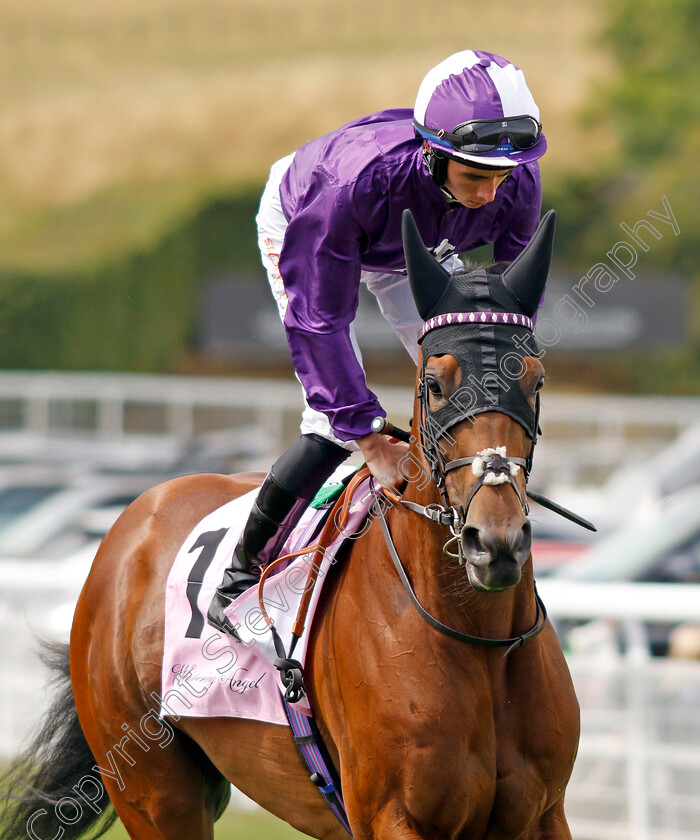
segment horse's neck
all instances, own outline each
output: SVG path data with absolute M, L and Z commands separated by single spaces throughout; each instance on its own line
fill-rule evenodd
M 387 513 L 387 519 L 397 552 L 423 606 L 442 622 L 463 632 L 483 636 L 506 638 L 525 632 L 535 623 L 536 606 L 531 560 L 524 565 L 520 583 L 506 592 L 492 593 L 476 591 L 469 582 L 466 567 L 444 552 L 445 544 L 454 536 L 448 526 L 442 526 L 400 505 L 393 505 Z M 408 482 L 403 499 L 422 505 L 443 504 L 434 482 L 425 479 Z M 450 550 L 457 551 L 454 542 Z

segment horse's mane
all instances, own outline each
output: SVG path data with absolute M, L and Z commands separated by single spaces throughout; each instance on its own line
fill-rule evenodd
M 458 276 L 464 274 L 468 274 L 474 271 L 483 270 L 490 274 L 502 274 L 510 264 L 508 261 L 500 261 L 487 265 L 480 263 L 462 255 L 459 256 L 463 266 L 461 270 L 452 272 L 453 276 Z

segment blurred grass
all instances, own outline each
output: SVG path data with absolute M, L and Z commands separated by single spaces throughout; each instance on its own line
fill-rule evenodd
M 132 248 L 147 248 L 211 195 L 235 192 L 241 182 L 263 182 L 271 162 L 300 144 L 359 115 L 385 107 L 411 106 L 424 72 L 451 52 L 471 47 L 499 52 L 525 68 L 530 86 L 542 110 L 550 147 L 542 168 L 554 172 L 578 167 L 583 159 L 575 115 L 593 78 L 603 75 L 608 64 L 600 51 L 591 59 L 591 34 L 599 27 L 600 6 L 564 0 L 555 6 L 544 0 L 516 6 L 499 1 L 484 5 L 473 0 L 444 0 L 438 10 L 421 0 L 258 0 L 155 0 L 147 5 L 128 0 L 117 5 L 91 0 L 4 0 L 0 8 L 0 176 L 4 188 L 0 211 L 0 265 L 31 270 L 73 269 Z
M 228 809 L 215 825 L 215 840 L 302 840 L 308 836 L 297 831 L 285 822 L 262 810 L 252 811 L 243 811 Z M 129 837 L 121 822 L 117 822 L 108 833 L 104 835 L 104 840 L 129 840 Z

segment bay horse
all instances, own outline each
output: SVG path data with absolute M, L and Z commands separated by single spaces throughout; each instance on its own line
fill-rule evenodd
M 561 648 L 535 593 L 524 483 L 537 433 L 537 408 L 544 371 L 528 328 L 522 326 L 537 309 L 549 266 L 554 218 L 548 213 L 527 249 L 506 270 L 479 269 L 449 278 L 424 247 L 411 216 L 405 218 L 404 240 L 414 298 L 426 322 L 418 374 L 409 454 L 430 480 L 409 480 L 402 498 L 357 539 L 347 543 L 342 560 L 322 589 L 306 660 L 304 679 L 316 720 L 340 779 L 352 835 L 359 840 L 570 840 L 563 803 L 579 740 L 578 706 Z M 147 491 L 127 509 L 105 537 L 80 596 L 74 616 L 68 665 L 65 648 L 54 651 L 63 688 L 19 767 L 29 782 L 13 790 L 19 800 L 4 810 L 4 838 L 63 839 L 101 835 L 118 815 L 131 837 L 140 840 L 210 840 L 230 794 L 229 781 L 263 807 L 313 838 L 340 840 L 348 836 L 311 783 L 288 728 L 239 718 L 158 718 L 151 697 L 160 691 L 164 624 L 164 587 L 176 553 L 196 523 L 211 511 L 261 484 L 261 474 L 183 476 Z M 500 385 L 481 379 L 483 393 L 465 406 L 465 377 L 490 359 L 501 359 Z M 150 742 L 133 756 L 140 721 L 147 719 Z M 518 376 L 503 380 L 517 355 Z M 455 551 L 445 553 L 449 522 Z

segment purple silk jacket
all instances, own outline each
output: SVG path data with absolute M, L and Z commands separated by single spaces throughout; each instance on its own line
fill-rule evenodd
M 537 162 L 516 167 L 497 193 L 494 201 L 478 209 L 450 206 L 423 166 L 422 143 L 414 134 L 411 109 L 393 109 L 366 116 L 300 147 L 279 186 L 283 210 L 289 223 L 280 256 L 279 266 L 288 300 L 285 327 L 293 362 L 311 407 L 327 415 L 337 438 L 349 441 L 369 434 L 371 419 L 384 414 L 375 395 L 368 389 L 364 373 L 351 347 L 349 327 L 356 314 L 361 271 L 406 274 L 401 235 L 401 214 L 406 207 L 412 211 L 425 244 L 435 250 L 446 238 L 452 247 L 441 252 L 441 259 L 494 242 L 494 260 L 512 261 L 523 249 L 535 231 L 540 218 L 541 186 Z

